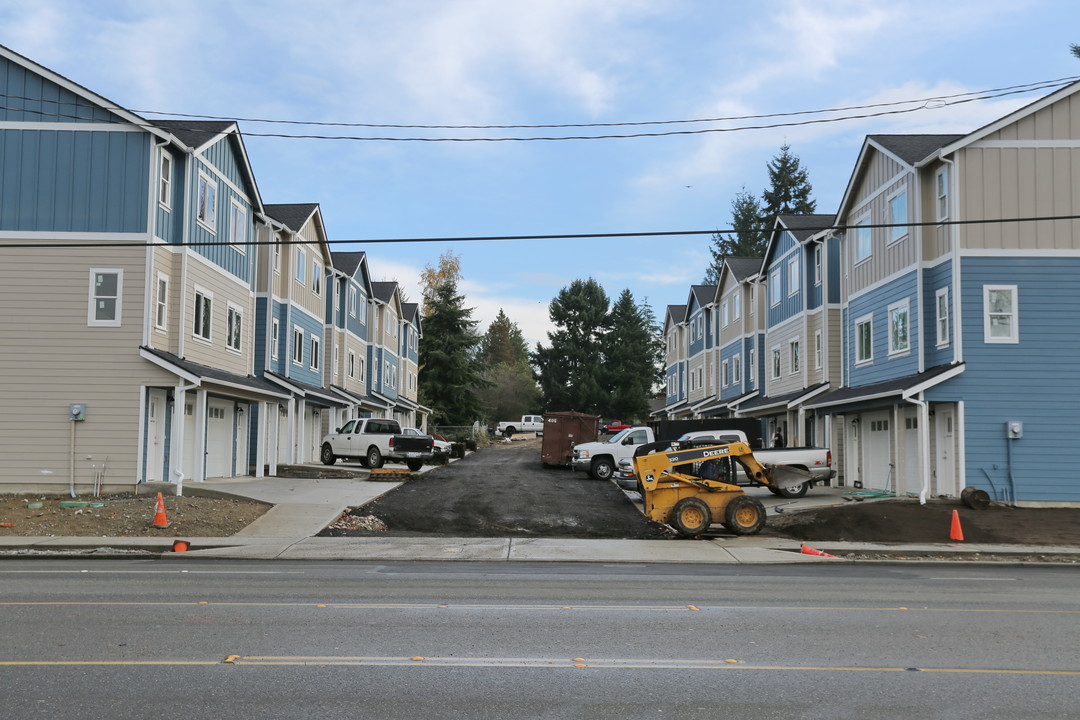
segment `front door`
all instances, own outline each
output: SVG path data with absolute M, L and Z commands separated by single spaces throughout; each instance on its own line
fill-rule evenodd
M 935 415 L 935 430 L 936 452 L 935 472 L 937 483 L 937 493 L 949 496 L 957 496 L 959 492 L 957 487 L 955 459 L 955 416 L 953 408 L 943 409 L 938 405 Z
M 165 481 L 164 466 L 166 435 L 165 431 L 166 421 L 166 391 L 161 389 L 150 389 L 148 395 L 147 419 L 148 423 L 147 430 L 146 481 L 151 482 Z
M 866 414 L 862 415 L 863 443 L 862 473 L 864 487 L 868 489 L 895 491 L 891 451 L 891 424 L 889 412 Z
M 902 454 L 898 452 L 900 463 L 900 472 L 902 479 L 901 493 L 920 493 L 922 486 L 922 464 L 919 449 L 919 418 L 917 409 L 912 408 L 905 411 L 903 417 Z
M 234 403 L 227 401 L 209 399 L 207 409 L 206 478 L 232 477 L 234 432 Z

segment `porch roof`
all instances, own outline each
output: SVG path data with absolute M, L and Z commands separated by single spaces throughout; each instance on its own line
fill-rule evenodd
M 933 367 L 920 373 L 862 386 L 841 388 L 826 394 L 814 401 L 805 405 L 806 409 L 835 408 L 879 399 L 899 397 L 905 400 L 925 390 L 929 389 L 962 373 L 965 368 L 964 362 Z

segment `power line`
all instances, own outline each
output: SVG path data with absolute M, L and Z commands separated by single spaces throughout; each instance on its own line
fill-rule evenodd
M 977 96 L 965 97 L 933 107 L 928 102 L 915 107 L 849 115 L 837 117 L 741 126 L 726 128 L 712 128 L 619 134 L 559 136 L 499 137 L 410 137 L 331 135 L 268 133 L 235 130 L 239 136 L 291 139 L 303 139 L 372 142 L 427 142 L 431 143 L 448 142 L 464 143 L 477 142 L 516 142 L 619 139 L 723 133 L 805 126 L 902 114 L 997 98 L 1030 92 L 1029 88 L 1025 89 L 982 93 Z M 87 119 L 80 116 L 14 107 L 0 107 L 4 110 L 32 113 L 42 116 L 81 120 Z M 160 129 L 156 124 L 129 122 L 131 126 Z M 195 132 L 207 132 L 203 127 L 179 128 L 163 128 L 173 130 L 189 130 Z
M 389 244 L 532 241 L 537 240 L 592 239 L 687 236 L 727 234 L 759 233 L 763 230 L 741 230 L 729 229 L 553 234 L 440 237 L 354 239 L 324 241 L 329 245 L 354 244 Z M 0 249 L 24 248 L 58 249 L 70 248 L 171 247 L 258 246 L 285 246 L 305 244 L 319 244 L 309 240 L 282 240 L 233 242 L 227 241 L 194 241 L 179 243 L 121 241 L 18 242 L 14 243 L 0 240 Z M 796 229 L 815 233 L 828 230 L 844 232 L 849 230 L 875 228 L 960 226 L 1080 220 L 1080 214 L 1069 215 L 934 221 L 906 223 L 885 223 L 852 225 L 824 224 L 816 226 L 802 226 Z M 774 230 L 764 230 L 771 235 Z

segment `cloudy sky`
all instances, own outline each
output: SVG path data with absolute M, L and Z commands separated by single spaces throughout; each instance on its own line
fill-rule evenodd
M 669 125 L 508 129 L 390 128 L 369 125 L 572 125 L 651 122 L 785 113 L 941 97 L 1080 75 L 1068 45 L 1080 42 L 1080 4 L 1072 0 L 762 0 L 752 3 L 727 0 L 267 0 L 252 2 L 219 0 L 0 0 L 0 43 L 135 112 L 239 118 L 264 203 L 319 202 L 334 241 L 722 229 L 730 226 L 730 199 L 743 187 L 759 195 L 766 183 L 766 163 L 788 142 L 810 173 L 819 212 L 835 211 L 866 133 L 967 132 L 1048 92 L 956 104 L 933 102 L 919 112 L 765 129 L 734 128 L 871 112 Z M 532 341 L 546 341 L 548 302 L 574 279 L 594 277 L 613 299 L 626 287 L 662 315 L 667 304 L 686 302 L 690 284 L 701 282 L 708 260 L 709 237 L 343 244 L 337 250 L 366 249 L 375 280 L 396 279 L 418 301 L 418 273 L 448 249 L 461 255 L 465 294 L 482 331 L 502 307 Z M 709 129 L 695 134 L 582 140 L 449 141 L 445 139 L 618 135 Z M 340 136 L 365 139 L 297 139 L 274 134 Z M 262 120 L 353 124 L 323 125 L 267 123 Z

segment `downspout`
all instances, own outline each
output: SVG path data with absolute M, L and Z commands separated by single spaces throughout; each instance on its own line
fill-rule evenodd
M 919 458 L 921 467 L 922 482 L 919 497 L 920 504 L 926 504 L 930 482 L 930 467 L 928 454 L 929 442 L 929 414 L 928 405 L 922 398 L 923 393 L 919 392 L 919 399 L 912 397 L 904 397 L 905 400 L 914 404 L 919 408 L 918 417 Z M 897 478 L 897 487 L 899 484 L 899 478 Z
M 959 319 L 961 310 L 960 275 L 960 254 L 959 239 L 960 225 L 950 226 L 950 236 L 952 247 L 952 290 L 950 324 L 950 337 L 953 342 L 954 362 L 958 363 L 963 361 L 962 335 L 960 331 Z M 954 188 L 955 184 L 956 166 L 954 162 L 942 156 L 940 159 L 942 163 L 948 166 L 949 218 L 955 220 L 959 220 L 956 204 L 957 200 Z
M 190 390 L 200 387 L 200 383 L 195 383 L 186 386 L 179 383 L 174 389 L 174 415 L 180 407 L 179 422 L 173 422 L 179 435 L 179 440 L 176 444 L 179 452 L 172 453 L 176 461 L 176 465 L 172 470 L 176 476 L 176 496 L 182 496 L 183 482 L 185 475 L 182 469 L 183 465 L 184 421 L 184 406 L 180 404 L 178 399 L 180 395 Z

